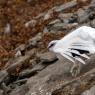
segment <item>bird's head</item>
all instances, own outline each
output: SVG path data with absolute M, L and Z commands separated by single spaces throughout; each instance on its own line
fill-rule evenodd
M 59 40 L 55 40 L 51 41 L 48 45 L 48 49 L 51 51 L 53 51 L 54 46 L 55 46 L 58 41 Z

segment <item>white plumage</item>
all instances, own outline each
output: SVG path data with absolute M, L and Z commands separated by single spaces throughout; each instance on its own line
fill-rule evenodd
M 57 54 L 59 54 L 66 58 L 74 63 L 76 59 L 77 60 L 81 62 L 81 63 L 85 64 L 85 61 L 82 59 L 85 58 L 89 59 L 89 56 L 88 58 L 87 53 L 93 54 L 94 52 L 95 54 L 95 29 L 87 26 L 83 26 L 81 27 L 66 35 L 66 36 L 59 40 L 55 40 L 50 42 L 48 46 L 50 51 L 52 51 Z M 59 59 L 58 55 L 57 56 Z

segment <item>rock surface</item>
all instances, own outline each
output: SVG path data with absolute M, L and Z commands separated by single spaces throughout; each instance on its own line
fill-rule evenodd
M 95 95 L 95 85 L 92 87 L 88 90 L 87 90 L 80 95 Z
M 18 0 L 10 1 L 2 0 L 0 3 L 3 7 L 4 11 L 8 8 L 7 12 L 2 14 L 4 15 L 2 17 L 0 14 L 0 18 L 7 17 L 7 21 L 3 20 L 5 21 L 0 20 L 0 27 L 4 27 L 0 31 L 0 50 L 2 49 L 1 48 L 7 53 L 5 54 L 3 60 L 0 56 L 0 67 L 1 65 L 1 60 L 7 64 L 4 63 L 0 72 L 0 95 L 94 95 L 95 93 L 95 54 L 91 56 L 91 60 L 86 60 L 87 65 L 81 65 L 81 69 L 80 74 L 76 77 L 72 77 L 70 73 L 70 70 L 73 65 L 74 64 L 70 62 L 66 59 L 64 57 L 61 63 L 57 58 L 54 53 L 52 53 L 47 50 L 47 46 L 50 41 L 55 39 L 59 39 L 68 33 L 83 25 L 85 25 L 95 27 L 95 0 L 74 0 L 70 1 L 67 3 L 62 3 L 66 1 L 67 0 L 55 0 L 54 4 L 51 6 L 50 2 L 53 0 Z M 14 50 L 14 56 L 8 56 L 8 58 L 6 58 L 7 55 L 9 50 Z M 17 20 L 14 24 L 13 22 L 13 18 Z M 5 41 L 4 42 L 3 40 L 8 37 L 9 38 Z M 35 7 L 36 11 L 33 11 L 32 11 Z M 4 25 L 1 25 L 2 22 L 4 22 Z M 8 46 L 13 46 L 9 49 Z M 43 5 L 44 9 L 41 9 Z M 17 14 L 17 17 L 15 17 L 15 14 Z M 2 51 L 0 51 L 0 54 L 2 54 Z M 8 45 L 8 41 L 10 42 Z M 45 3 L 46 5 L 42 4 Z M 37 11 L 38 9 L 40 12 Z M 3 42 L 1 45 L 2 40 Z M 13 6 L 10 5 L 13 4 Z M 8 25 L 5 24 L 8 23 Z M 22 4 L 20 3 L 23 2 Z M 40 6 L 39 8 L 37 7 Z M 30 16 L 33 15 L 32 17 Z M 5 32 L 7 33 L 2 33 Z

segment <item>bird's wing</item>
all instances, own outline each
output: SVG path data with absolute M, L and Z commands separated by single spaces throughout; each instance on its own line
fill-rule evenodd
M 70 50 L 67 52 L 73 53 L 85 58 L 90 59 L 89 56 L 88 56 L 85 54 L 80 54 L 79 51 L 75 50 Z
M 84 64 L 85 64 L 85 61 L 81 59 L 81 58 L 77 56 L 73 57 L 71 53 L 69 52 L 61 52 L 60 54 L 69 60 L 74 63 L 75 62 L 74 58 L 75 59 Z M 79 54 L 80 53 L 76 53 L 79 55 L 86 58 L 90 58 L 88 56 Z M 77 52 L 72 52 L 75 53 Z
M 85 58 L 90 59 L 90 57 L 85 54 L 83 54 L 81 55 Z
M 91 45 L 87 47 L 81 46 L 72 46 L 68 49 L 75 49 L 88 51 L 90 53 L 95 53 L 95 46 Z
M 84 47 L 89 45 L 85 42 L 76 42 L 75 44 L 75 42 L 70 45 L 72 46 L 84 46 Z
M 76 58 L 75 56 L 75 59 L 84 64 L 85 64 L 85 61 L 81 59 L 81 58 L 77 56 Z
M 79 58 L 82 57 L 89 59 L 89 57 L 85 54 L 81 54 L 76 50 L 71 50 L 67 52 L 72 53 L 73 53 L 79 56 L 75 56 L 74 59 L 75 59 L 84 64 L 85 64 L 85 61 L 81 59 L 83 58 Z
M 95 53 L 95 45 L 92 43 L 86 43 L 88 44 L 80 45 L 72 45 L 68 48 L 71 49 L 76 49 L 88 51 L 90 53 Z

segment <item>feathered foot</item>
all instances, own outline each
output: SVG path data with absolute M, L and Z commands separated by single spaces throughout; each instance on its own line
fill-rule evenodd
M 81 64 L 74 63 L 74 64 L 71 69 L 70 72 L 73 77 L 76 77 L 80 72 L 80 68 L 81 70 L 80 65 Z

